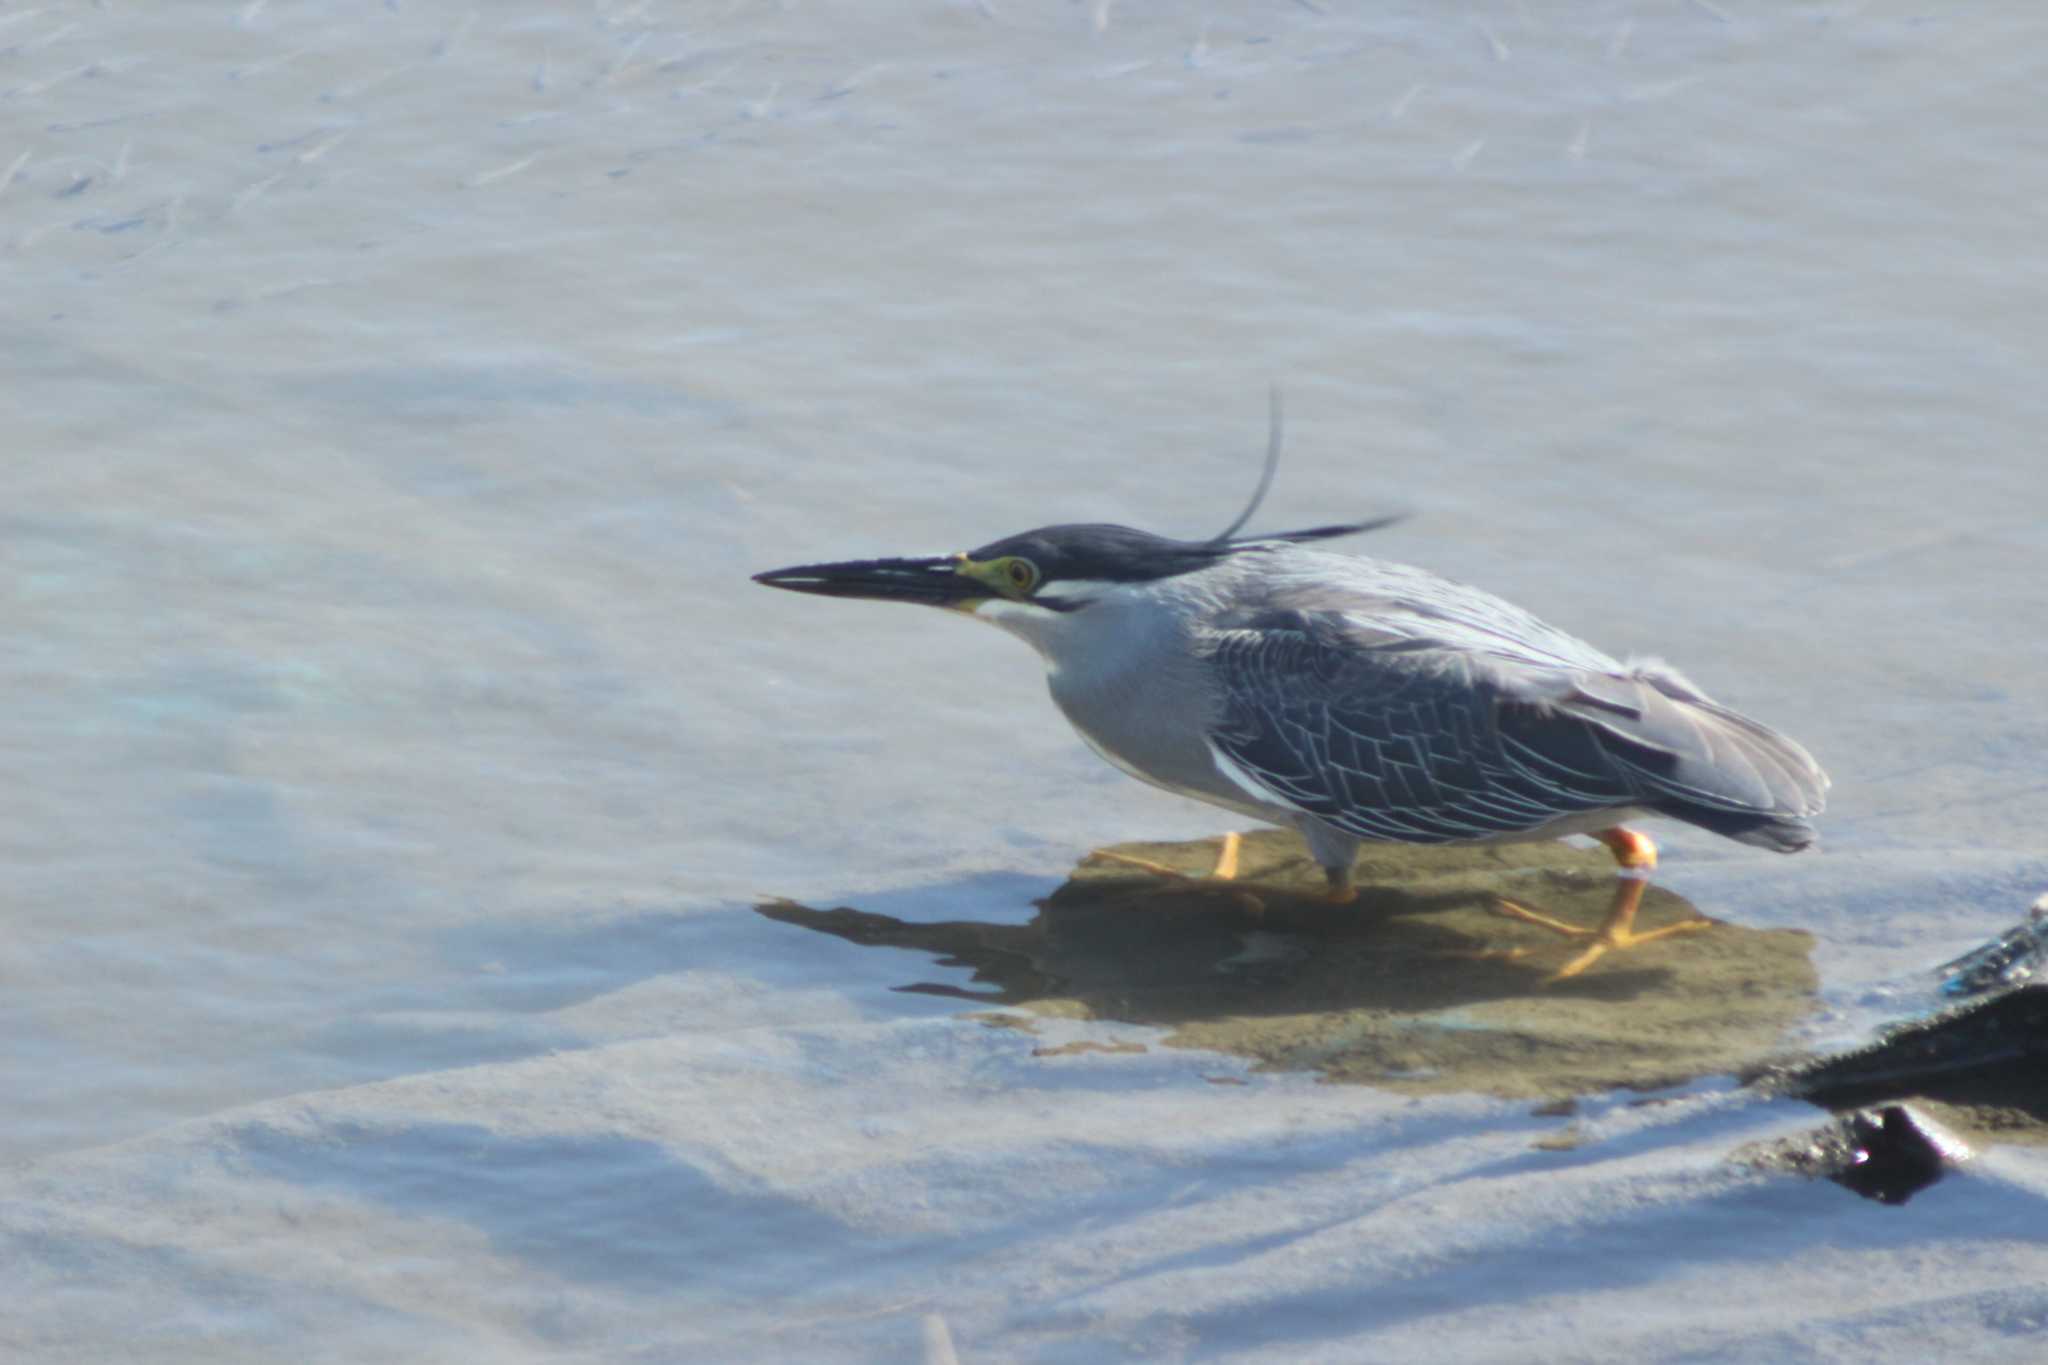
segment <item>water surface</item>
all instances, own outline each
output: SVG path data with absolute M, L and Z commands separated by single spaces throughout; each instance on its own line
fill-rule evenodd
M 1588 1097 L 1569 1153 L 1532 1147 L 1560 1125 L 1518 1101 L 1316 1084 L 1095 1021 L 1035 1040 L 966 1019 L 974 1004 L 892 990 L 930 961 L 796 932 L 750 912 L 768 894 L 922 921 L 1020 926 L 1085 848 L 1216 833 L 1217 819 L 1102 768 L 1057 719 L 1027 651 L 937 614 L 763 594 L 748 573 L 803 560 L 952 549 L 1053 520 L 1107 520 L 1196 535 L 1226 523 L 1255 477 L 1267 382 L 1288 386 L 1288 455 L 1264 525 L 1413 509 L 1368 548 L 1495 588 L 1612 651 L 1656 653 L 1813 747 L 1838 780 L 1821 850 L 1793 860 L 1666 830 L 1664 884 L 1717 919 L 1814 935 L 1820 1006 L 1786 1046 L 1847 1043 L 1922 1003 L 1923 971 L 2009 926 L 2044 887 L 2045 468 L 2043 20 L 2032 5 L 1813 4 L 1235 5 L 360 5 L 255 3 L 230 8 L 49 6 L 0 12 L 0 262 L 7 297 L 0 748 L 9 758 L 0 1344 L 23 1358 L 901 1360 L 936 1313 L 966 1361 L 1824 1357 L 1906 1346 L 1947 1360 L 2021 1357 L 2048 1313 L 2039 1157 L 1997 1148 L 1901 1210 L 1725 1163 L 1736 1145 L 1811 1125 L 1815 1111 L 1703 1081 L 1655 1106 Z M 1147 1050 L 1031 1055 L 1072 1040 Z

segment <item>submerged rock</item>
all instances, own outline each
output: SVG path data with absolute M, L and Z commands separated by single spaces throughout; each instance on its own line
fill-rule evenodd
M 1807 1134 L 1742 1148 L 1730 1159 L 1751 1167 L 1830 1179 L 1863 1196 L 1885 1204 L 1900 1205 L 1972 1156 L 1967 1146 L 1935 1124 L 1901 1104 L 1849 1112 Z
M 1767 1070 L 1751 1078 L 1760 1087 L 1838 1110 L 1903 1099 L 1919 1100 L 1962 1130 L 2006 1141 L 2048 1142 L 2048 983 L 2024 986 L 1886 1030 L 1873 1044 L 1845 1053 Z
M 1937 968 L 1943 994 L 1953 998 L 1970 998 L 2039 981 L 2048 975 L 2048 894 L 2035 900 L 2026 919 L 1992 941 Z
M 1546 977 L 1578 949 L 1574 942 L 1490 912 L 1492 899 L 1506 894 L 1573 924 L 1598 925 L 1611 898 L 1615 872 L 1609 855 L 1552 842 L 1484 848 L 1368 847 L 1357 866 L 1358 900 L 1338 907 L 1322 899 L 1323 878 L 1295 835 L 1261 831 L 1247 836 L 1237 882 L 1174 881 L 1091 857 L 1021 927 L 962 921 L 916 924 L 850 908 L 818 910 L 783 901 L 758 907 L 765 916 L 865 945 L 919 950 L 971 973 L 971 983 L 911 979 L 898 989 L 1018 1008 L 1034 1015 L 1111 1020 L 1168 1028 L 1167 1044 L 1248 1056 L 1265 1069 L 1317 1071 L 1329 1079 L 1420 1093 L 1466 1091 L 1549 1099 L 1622 1087 L 1659 1088 L 1750 1066 L 1811 1010 L 1817 984 L 1806 933 L 1721 925 L 1607 956 L 1585 975 L 1552 984 Z M 1214 863 L 1217 842 L 1123 845 L 1104 852 L 1150 860 L 1200 879 Z M 1698 915 L 1681 897 L 1652 885 L 1638 921 L 1645 930 Z

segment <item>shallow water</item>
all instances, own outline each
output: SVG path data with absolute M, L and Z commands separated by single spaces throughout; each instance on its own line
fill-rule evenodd
M 1820 851 L 1789 860 L 1668 829 L 1663 884 L 1719 919 L 1815 934 L 1820 1006 L 1786 1046 L 1845 1044 L 1927 1003 L 1925 971 L 2010 926 L 2045 886 L 2048 467 L 2041 462 L 2047 25 L 2033 6 L 1519 4 L 1484 7 L 869 5 L 358 5 L 0 9 L 0 266 L 7 302 L 0 746 L 11 763 L 0 1119 L 0 1344 L 20 1358 L 902 1359 L 936 1313 L 965 1360 L 1485 1358 L 1844 1356 L 1903 1343 L 1945 1359 L 2021 1359 L 2048 1312 L 2039 1157 L 1997 1147 L 1902 1210 L 1724 1164 L 1738 1144 L 1811 1125 L 1816 1111 L 1703 1082 L 1660 1107 L 1587 1099 L 1571 1153 L 1531 1149 L 1558 1124 L 1503 1100 L 1321 1085 L 1159 1045 L 1158 1030 L 1075 1020 L 1035 1043 L 893 986 L 951 968 L 797 932 L 750 912 L 768 894 L 923 921 L 1022 925 L 1081 850 L 1120 839 L 1208 835 L 1219 820 L 1104 769 L 1058 721 L 1027 651 L 934 614 L 764 594 L 745 575 L 796 561 L 955 548 L 1050 520 L 1114 520 L 1190 535 L 1224 525 L 1254 481 L 1268 380 L 1288 389 L 1288 455 L 1262 528 L 1403 508 L 1417 515 L 1362 547 L 1490 586 L 1614 651 L 1656 653 L 1813 747 L 1837 780 Z M 1145 1044 L 1146 1052 L 1029 1054 L 1065 1041 Z

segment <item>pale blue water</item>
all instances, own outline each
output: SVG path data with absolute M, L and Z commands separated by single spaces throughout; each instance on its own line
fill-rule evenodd
M 1028 1043 L 897 986 L 966 972 L 800 933 L 748 912 L 766 894 L 898 915 L 1021 923 L 1080 850 L 1117 839 L 1212 834 L 1219 821 L 1102 768 L 1059 722 L 1028 652 L 962 621 L 761 592 L 745 576 L 785 562 L 953 549 L 1046 521 L 1111 520 L 1193 535 L 1226 523 L 1255 479 L 1267 382 L 1287 385 L 1289 450 L 1263 526 L 1412 508 L 1368 548 L 1490 586 L 1612 650 L 1655 652 L 1810 744 L 1838 780 L 1822 852 L 1789 861 L 1669 830 L 1665 880 L 1718 917 L 1815 932 L 1826 1008 L 1802 1042 L 1847 1041 L 1916 1003 L 1926 969 L 2009 927 L 2048 883 L 2042 836 L 2048 467 L 2043 465 L 2043 21 L 2031 7 L 1506 5 L 1495 8 L 997 4 L 986 6 L 248 6 L 0 10 L 0 272 L 6 290 L 0 745 L 11 775 L 0 974 L 1 1347 L 21 1359 L 904 1359 L 936 1313 L 965 1360 L 1821 1357 L 1913 1346 L 1944 1359 L 2022 1359 L 2045 1314 L 2039 1158 L 2002 1149 L 1900 1211 L 1724 1166 L 1729 1148 L 1815 1118 L 1710 1089 L 1656 1111 L 1595 1099 L 1577 1153 L 1534 1152 L 1527 1106 L 1317 1086 L 1182 1052 L 1033 1059 Z M 1072 1023 L 1048 1037 L 1152 1041 L 1143 1030 Z

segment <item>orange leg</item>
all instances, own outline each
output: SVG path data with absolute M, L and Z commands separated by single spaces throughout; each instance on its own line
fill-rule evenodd
M 1095 850 L 1084 861 L 1132 867 L 1162 878 L 1159 890 L 1175 888 L 1198 888 L 1213 883 L 1232 883 L 1238 877 L 1242 836 L 1236 832 L 1229 832 L 1222 837 L 1216 861 L 1210 873 L 1205 876 L 1193 876 L 1153 861 L 1107 850 Z M 1253 913 L 1263 913 L 1265 906 L 1252 892 L 1241 889 L 1231 889 L 1231 894 L 1244 908 Z
M 1223 835 L 1214 867 L 1206 876 L 1194 876 L 1150 860 L 1108 850 L 1095 850 L 1083 861 L 1094 863 L 1108 863 L 1135 868 L 1160 877 L 1165 886 L 1199 887 L 1207 883 L 1232 881 L 1238 877 L 1242 839 L 1240 834 L 1232 832 Z M 1348 861 L 1343 867 L 1324 869 L 1327 886 L 1324 898 L 1333 905 L 1347 905 L 1357 901 L 1358 891 L 1352 879 L 1352 870 Z M 1248 890 L 1238 889 L 1234 893 L 1237 901 L 1256 914 L 1264 911 L 1264 904 Z
M 1348 863 L 1340 868 L 1325 868 L 1327 886 L 1326 899 L 1334 905 L 1346 905 L 1355 901 L 1358 893 L 1351 876 L 1351 868 Z
M 1172 881 L 1195 882 L 1206 880 L 1233 880 L 1238 874 L 1242 836 L 1235 831 L 1223 835 L 1215 865 L 1206 878 L 1194 877 L 1156 862 L 1108 850 L 1098 850 L 1089 854 L 1087 861 L 1112 863 L 1142 870 Z
M 1591 939 L 1591 943 L 1550 977 L 1553 982 L 1580 974 L 1611 949 L 1618 951 L 1678 934 L 1689 933 L 1710 927 L 1713 921 L 1700 917 L 1639 934 L 1632 927 L 1650 875 L 1658 863 L 1655 845 L 1648 837 L 1618 826 L 1594 834 L 1613 853 L 1620 870 L 1609 912 L 1597 930 L 1571 925 L 1504 898 L 1497 899 L 1495 911 L 1572 938 Z

